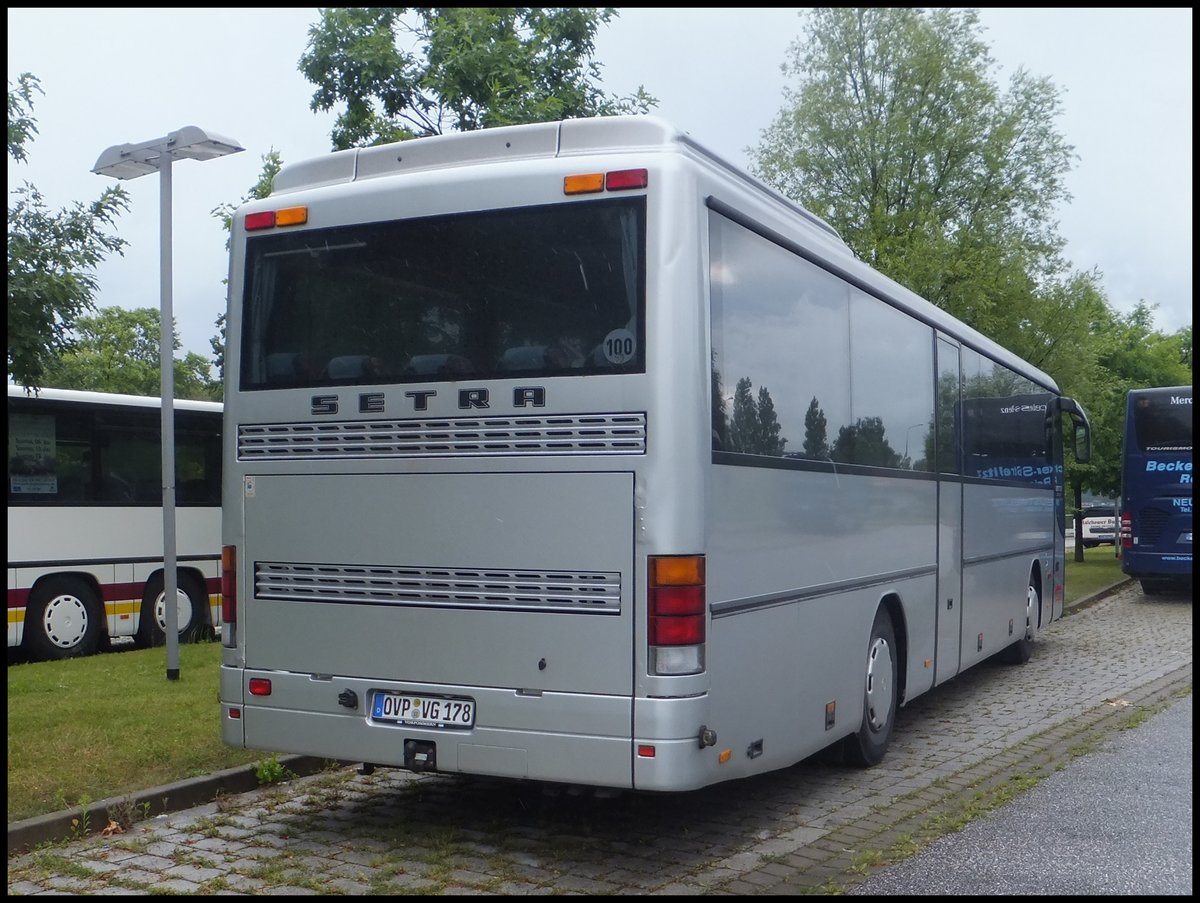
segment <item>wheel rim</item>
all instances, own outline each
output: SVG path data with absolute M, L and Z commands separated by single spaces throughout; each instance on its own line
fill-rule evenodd
M 868 654 L 866 699 L 867 721 L 873 731 L 881 730 L 890 720 L 893 701 L 892 684 L 894 671 L 891 645 L 883 637 L 875 637 Z
M 177 622 L 178 632 L 182 635 L 190 626 L 192 615 L 192 610 L 190 598 L 183 589 L 177 589 Z M 159 593 L 155 601 L 154 612 L 155 621 L 165 633 L 166 623 L 165 591 Z
M 1027 589 L 1027 600 L 1025 634 L 1025 639 L 1030 640 L 1034 638 L 1035 627 L 1039 602 L 1039 596 L 1036 588 L 1031 584 Z
M 81 599 L 72 595 L 64 594 L 53 597 L 47 605 L 42 616 L 42 627 L 47 640 L 58 648 L 66 650 L 74 648 L 84 640 L 88 632 L 90 620 L 87 608 Z

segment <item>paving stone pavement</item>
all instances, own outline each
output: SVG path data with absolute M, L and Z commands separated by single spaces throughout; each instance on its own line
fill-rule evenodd
M 551 795 L 527 784 L 379 769 L 367 776 L 343 765 L 277 785 L 222 795 L 210 802 L 136 823 L 124 833 L 51 842 L 14 855 L 11 825 L 8 894 L 270 894 L 707 895 L 840 893 L 863 879 L 870 868 L 905 857 L 977 812 L 1002 803 L 1109 735 L 1192 690 L 1192 601 L 1185 595 L 1146 596 L 1129 582 L 1078 607 L 1041 633 L 1033 659 L 1021 667 L 984 663 L 903 707 L 885 762 L 864 772 L 813 759 L 772 774 L 678 795 Z

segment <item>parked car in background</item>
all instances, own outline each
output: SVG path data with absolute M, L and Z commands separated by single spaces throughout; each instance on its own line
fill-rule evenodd
M 1081 540 L 1085 548 L 1090 548 L 1106 543 L 1115 545 L 1116 535 L 1116 508 L 1111 506 L 1092 506 L 1082 510 L 1082 525 Z

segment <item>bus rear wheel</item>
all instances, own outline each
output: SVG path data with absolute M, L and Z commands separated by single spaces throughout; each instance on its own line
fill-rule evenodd
M 141 606 L 141 613 L 136 639 L 140 646 L 160 646 L 165 644 L 167 616 L 164 587 L 164 578 L 161 572 L 154 575 L 146 585 Z M 204 614 L 207 599 L 197 586 L 195 580 L 186 575 L 179 575 L 177 589 L 177 622 L 179 641 L 183 643 L 194 642 L 202 635 L 205 621 Z
M 1041 595 L 1039 587 L 1031 574 L 1027 593 L 1027 597 L 1024 627 L 1021 638 L 1004 649 L 1000 654 L 1001 661 L 1007 664 L 1019 665 L 1028 662 L 1032 656 L 1034 649 L 1034 635 L 1039 616 L 1041 601 Z
M 877 612 L 873 623 L 866 661 L 863 719 L 858 730 L 843 740 L 842 752 L 845 762 L 860 767 L 869 767 L 881 762 L 885 754 L 895 722 L 898 699 L 898 655 L 893 625 L 886 611 L 881 607 Z
M 30 596 L 30 602 L 26 613 L 25 644 L 30 656 L 37 660 L 57 660 L 94 654 L 97 650 L 103 633 L 101 600 L 87 583 L 76 577 L 52 577 L 36 585 Z

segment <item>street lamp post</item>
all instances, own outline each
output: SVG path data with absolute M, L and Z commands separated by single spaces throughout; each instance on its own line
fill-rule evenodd
M 163 590 L 168 680 L 179 680 L 178 591 L 176 544 L 173 378 L 174 327 L 172 305 L 172 163 L 179 159 L 207 160 L 245 150 L 236 141 L 193 126 L 186 126 L 165 136 L 136 144 L 113 145 L 100 155 L 92 172 L 122 180 L 129 180 L 157 171 L 160 176 L 160 317 L 161 445 L 163 494 L 164 584 Z
M 906 427 L 906 435 L 905 448 L 903 457 L 906 467 L 911 465 L 911 462 L 909 458 L 909 444 L 912 430 L 926 426 L 926 423 L 917 423 Z

